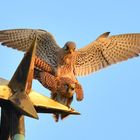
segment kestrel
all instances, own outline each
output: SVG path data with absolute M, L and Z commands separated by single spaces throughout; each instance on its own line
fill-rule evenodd
M 70 106 L 70 104 L 73 98 L 73 95 L 75 91 L 76 93 L 76 97 L 78 101 L 82 100 L 83 98 L 83 91 L 81 85 L 80 85 L 77 83 L 76 83 L 69 78 L 67 77 L 56 77 L 49 73 L 35 68 L 34 73 L 34 78 L 38 80 L 41 84 L 52 92 L 52 98 L 55 99 L 55 100 L 61 102 L 63 104 L 68 106 L 69 108 Z M 62 97 L 63 99 L 63 97 L 69 99 L 64 101 L 64 98 L 63 101 L 61 101 L 61 99 Z M 60 97 L 57 96 L 58 92 L 60 95 Z M 60 98 L 60 99 L 57 100 L 57 98 Z
M 73 99 L 73 95 L 75 91 L 76 92 L 77 100 L 82 100 L 83 96 L 83 91 L 81 86 L 73 81 L 69 78 L 65 77 L 56 77 L 49 73 L 48 72 L 39 70 L 35 68 L 34 73 L 34 78 L 38 80 L 43 86 L 51 91 L 51 98 L 54 100 L 67 106 L 70 107 L 71 103 Z M 66 113 L 60 114 L 55 113 L 54 116 L 55 121 L 58 122 L 59 118 L 63 119 L 64 118 L 68 116 L 69 114 Z
M 50 65 L 53 72 L 53 75 L 57 77 L 63 77 L 70 78 L 72 81 L 77 82 L 76 76 L 83 76 L 99 70 L 108 66 L 115 63 L 120 62 L 139 55 L 140 51 L 140 35 L 139 33 L 135 34 L 123 34 L 119 35 L 109 36 L 109 32 L 107 32 L 101 35 L 94 41 L 82 48 L 76 50 L 76 45 L 75 43 L 70 41 L 65 44 L 63 48 L 59 47 L 54 38 L 49 32 L 43 30 L 27 29 L 15 29 L 11 30 L 6 30 L 0 31 L 0 42 L 2 42 L 2 45 L 5 45 L 9 47 L 23 51 L 27 51 L 29 48 L 34 39 L 37 38 L 37 45 L 36 56 L 44 61 Z
M 83 90 L 81 85 L 77 82 L 71 80 L 70 78 L 66 77 L 57 77 L 52 74 L 54 74 L 52 69 L 50 65 L 38 57 L 35 57 L 35 61 L 34 65 L 38 68 L 34 68 L 34 79 L 37 79 L 43 86 L 51 91 L 51 98 L 54 100 L 67 106 L 70 107 L 71 104 L 73 100 L 73 94 L 76 93 L 76 97 L 78 101 L 81 101 L 83 98 Z M 69 115 L 70 114 L 65 113 L 61 114 L 56 113 L 52 115 L 57 123 L 60 117 L 61 121 L 63 119 Z

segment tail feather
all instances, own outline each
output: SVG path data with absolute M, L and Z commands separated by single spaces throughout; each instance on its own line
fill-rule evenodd
M 57 121 L 58 123 L 60 116 L 60 114 L 55 113 L 54 112 L 53 117 L 56 123 Z
M 61 120 L 62 120 L 68 117 L 70 114 L 64 113 L 62 114 L 61 115 Z
M 52 93 L 51 93 L 51 98 L 56 101 L 68 107 L 70 107 L 71 104 L 73 99 L 73 95 L 71 98 L 68 98 L 61 96 L 61 94 L 56 93 L 58 94 L 54 93 L 56 94 Z M 54 120 L 57 122 L 58 122 L 60 118 L 62 120 L 66 118 L 71 114 L 67 113 L 61 113 L 63 114 L 54 113 L 53 116 Z

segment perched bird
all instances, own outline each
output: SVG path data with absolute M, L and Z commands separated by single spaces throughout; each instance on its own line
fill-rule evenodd
M 44 61 L 50 65 L 53 72 L 52 72 L 55 77 L 64 77 L 69 78 L 73 81 L 78 83 L 76 76 L 83 76 L 93 72 L 97 71 L 110 65 L 115 63 L 120 62 L 139 55 L 140 51 L 140 35 L 139 33 L 135 34 L 123 34 L 119 35 L 109 36 L 109 32 L 104 33 L 101 35 L 94 41 L 84 47 L 80 49 L 76 50 L 76 45 L 75 43 L 70 41 L 65 44 L 63 48 L 60 48 L 58 44 L 56 42 L 53 36 L 48 32 L 43 30 L 27 29 L 14 29 L 12 30 L 6 30 L 0 31 L 0 41 L 3 45 L 17 49 L 23 51 L 27 51 L 29 48 L 32 42 L 35 38 L 37 39 L 37 43 L 36 56 Z
M 49 73 L 35 68 L 34 71 L 34 78 L 38 80 L 41 84 L 52 92 L 52 96 L 53 98 L 57 98 L 57 94 L 60 93 L 60 95 L 63 97 L 61 98 L 65 97 L 72 100 L 73 99 L 73 95 L 75 91 L 76 93 L 76 97 L 78 101 L 82 100 L 83 98 L 83 92 L 82 88 L 80 84 L 76 83 L 69 78 L 67 77 L 56 77 Z M 65 105 L 67 105 L 69 108 L 71 102 L 67 101 L 67 100 L 63 102 L 62 100 L 62 102 L 58 100 L 56 101 L 58 101 Z
M 73 99 L 73 95 L 75 91 L 76 92 L 77 100 L 82 100 L 83 98 L 83 91 L 81 86 L 77 83 L 76 83 L 69 78 L 65 77 L 56 77 L 49 73 L 35 68 L 34 73 L 34 78 L 38 80 L 43 86 L 51 91 L 51 97 L 52 99 L 61 103 L 69 107 L 70 107 L 70 105 Z M 59 118 L 63 119 L 64 118 L 68 116 L 70 114 L 65 113 L 61 114 L 55 113 L 54 116 L 55 121 L 58 122 Z

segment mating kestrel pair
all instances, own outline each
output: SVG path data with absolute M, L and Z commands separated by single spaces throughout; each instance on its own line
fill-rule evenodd
M 63 48 L 59 47 L 54 38 L 49 32 L 43 30 L 25 29 L 14 29 L 12 30 L 6 30 L 0 31 L 0 42 L 2 42 L 2 45 L 5 45 L 9 47 L 23 51 L 27 51 L 34 40 L 36 37 L 37 43 L 36 56 L 44 62 L 48 64 L 49 68 L 48 72 L 56 78 L 60 80 L 62 77 L 69 79 L 76 85 L 76 84 L 80 85 L 77 80 L 75 76 L 83 76 L 93 72 L 97 71 L 110 65 L 118 62 L 123 61 L 128 59 L 139 55 L 140 51 L 140 34 L 126 34 L 111 36 L 109 36 L 109 32 L 107 32 L 99 36 L 97 39 L 86 46 L 80 49 L 76 50 L 76 45 L 75 43 L 70 41 L 65 44 Z M 41 82 L 41 84 L 44 79 L 42 78 L 46 76 L 41 76 L 37 79 Z M 83 98 L 82 89 L 80 89 L 81 91 L 81 97 L 80 101 Z M 37 65 L 36 64 L 36 69 L 40 69 Z M 41 70 L 41 72 L 46 72 L 46 68 L 45 71 Z

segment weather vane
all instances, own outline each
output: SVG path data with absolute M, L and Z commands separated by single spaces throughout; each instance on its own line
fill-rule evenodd
M 73 109 L 69 107 L 63 105 L 51 99 L 36 92 L 32 90 L 31 90 L 34 71 L 35 52 L 36 48 L 36 40 L 35 42 L 34 40 L 29 49 L 25 55 L 17 69 L 12 78 L 9 82 L 1 78 L 0 79 L 0 98 L 1 114 L 0 135 L 0 139 L 3 140 L 24 140 L 25 136 L 24 117 L 24 115 L 37 119 L 38 119 L 38 117 L 37 113 L 52 113 L 65 115 L 66 114 L 75 114 L 79 115 L 79 112 L 77 112 Z
M 54 115 L 55 120 L 58 121 L 60 117 L 62 119 L 69 115 L 69 112 L 77 114 L 79 113 L 70 108 L 71 103 L 73 100 L 73 94 L 76 93 L 76 100 L 81 101 L 84 97 L 83 90 L 81 85 L 78 81 L 76 77 L 79 76 L 83 76 L 99 70 L 111 65 L 128 59 L 139 55 L 140 51 L 140 34 L 123 34 L 119 35 L 109 36 L 109 31 L 101 35 L 94 41 L 84 47 L 80 49 L 76 50 L 76 45 L 73 41 L 68 41 L 63 48 L 59 47 L 54 38 L 49 32 L 43 30 L 27 29 L 15 29 L 11 30 L 6 30 L 0 31 L 0 41 L 3 45 L 17 49 L 21 51 L 27 52 L 23 60 L 27 58 L 28 63 L 25 61 L 21 62 L 23 68 L 21 69 L 18 68 L 18 74 L 15 74 L 11 80 L 8 85 L 11 90 L 13 94 L 8 99 L 16 106 L 18 110 L 22 110 L 21 112 L 29 116 L 37 117 L 36 111 L 33 106 L 30 102 L 34 97 L 31 93 L 31 82 L 33 78 L 38 80 L 42 85 L 51 91 L 51 98 L 56 101 L 68 107 L 66 112 L 61 113 L 58 111 L 55 112 L 51 111 Z M 27 69 L 29 70 L 24 78 L 22 85 L 21 82 L 20 74 Z M 25 107 L 22 106 L 20 98 L 24 99 L 22 103 L 24 104 L 25 100 L 29 104 Z M 29 57 L 29 53 L 33 55 Z M 36 46 L 36 48 L 32 47 L 29 46 Z M 31 45 L 35 43 L 37 45 Z M 11 82 L 15 80 L 17 82 Z M 18 84 L 18 88 L 14 88 L 17 86 Z M 23 94 L 18 94 L 19 92 Z M 30 108 L 30 111 L 27 109 Z M 31 98 L 27 98 L 31 96 Z

